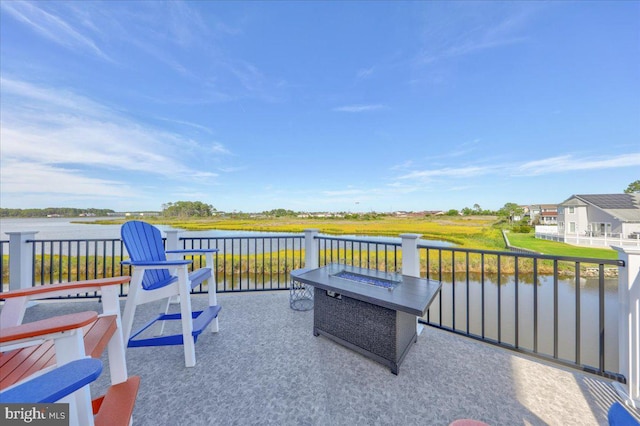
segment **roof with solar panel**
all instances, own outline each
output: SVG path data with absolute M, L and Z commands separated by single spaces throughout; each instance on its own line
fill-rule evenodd
M 590 205 L 596 207 L 621 220 L 627 222 L 640 222 L 640 193 L 625 193 L 621 194 L 596 194 L 574 195 L 560 205 L 569 207 L 573 206 L 585 206 Z

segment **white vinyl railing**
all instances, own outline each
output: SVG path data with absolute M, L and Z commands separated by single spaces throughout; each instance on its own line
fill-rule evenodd
M 601 236 L 582 235 L 574 234 L 563 235 L 555 233 L 536 232 L 534 237 L 541 239 L 562 242 L 569 244 L 581 246 L 606 247 L 615 246 L 623 246 L 640 247 L 640 233 L 637 238 L 625 238 L 620 234 L 605 234 Z

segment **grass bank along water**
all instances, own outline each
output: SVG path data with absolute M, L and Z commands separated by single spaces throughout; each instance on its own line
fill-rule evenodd
M 485 274 L 489 277 L 503 276 L 504 280 L 518 271 L 522 274 L 531 274 L 535 271 L 539 274 L 554 274 L 554 260 L 536 260 L 523 256 L 518 258 L 490 252 L 478 253 L 474 251 L 463 252 L 444 247 L 420 249 L 420 262 L 421 274 L 436 279 L 446 279 L 462 274 L 470 274 L 470 279 L 479 281 L 481 275 Z M 221 251 L 216 258 L 215 269 L 221 281 L 232 275 L 277 277 L 278 281 L 286 281 L 286 275 L 290 271 L 304 266 L 305 250 L 298 245 L 286 247 L 286 241 L 279 248 L 255 246 L 248 238 L 234 241 L 235 251 L 228 246 L 220 246 Z M 129 274 L 130 270 L 120 265 L 123 256 L 103 252 L 96 255 L 36 254 L 34 263 L 36 282 L 45 283 L 106 277 Z M 402 266 L 402 252 L 393 246 L 383 246 L 372 248 L 373 244 L 360 244 L 347 242 L 340 247 L 322 247 L 320 254 L 323 263 L 335 262 L 390 271 L 400 271 Z M 575 275 L 575 263 L 559 261 L 558 272 L 560 276 L 571 277 Z M 586 263 L 581 266 L 581 276 L 588 276 L 588 269 L 595 266 Z M 3 267 L 3 282 L 8 282 L 8 267 Z M 199 267 L 202 258 L 196 255 L 193 259 L 195 268 Z M 8 257 L 2 261 L 8 262 Z

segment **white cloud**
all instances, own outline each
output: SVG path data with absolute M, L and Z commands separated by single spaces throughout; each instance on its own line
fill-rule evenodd
M 628 153 L 610 157 L 594 157 L 576 158 L 571 155 L 565 155 L 527 162 L 515 168 L 514 174 L 519 175 L 539 175 L 577 171 L 603 169 L 626 167 L 640 166 L 640 153 Z
M 532 15 L 536 12 L 538 6 L 516 2 L 512 3 L 467 3 L 463 5 L 453 2 L 428 5 L 428 12 L 423 35 L 423 48 L 416 58 L 416 62 L 420 64 L 430 64 L 444 59 L 476 53 L 491 49 L 522 43 L 528 41 L 528 36 L 524 35 Z
M 370 77 L 374 72 L 374 68 L 373 66 L 368 68 L 358 70 L 357 75 L 357 79 L 364 79 Z
M 215 16 L 201 14 L 198 7 L 194 7 L 187 2 L 112 2 L 107 6 L 93 2 L 33 2 L 1 1 L 2 13 L 25 25 L 36 34 L 75 53 L 92 55 L 124 67 L 137 66 L 129 63 L 131 57 L 147 62 L 159 61 L 159 66 L 174 71 L 183 82 L 189 81 L 191 85 L 178 96 L 172 97 L 171 102 L 193 104 L 226 102 L 243 98 L 255 98 L 270 102 L 279 101 L 282 97 L 281 79 L 271 79 L 259 67 L 231 54 L 225 49 L 224 40 L 242 33 L 243 20 L 237 24 L 222 22 Z M 163 98 L 158 102 L 168 102 Z
M 404 187 L 409 182 L 415 182 L 419 185 L 442 179 L 452 180 L 457 179 L 466 179 L 490 175 L 506 177 L 535 176 L 570 172 L 640 166 L 640 153 L 628 153 L 615 156 L 589 157 L 575 157 L 569 154 L 521 163 L 499 163 L 481 166 L 472 165 L 461 167 L 446 167 L 422 170 L 415 170 L 398 176 L 392 181 L 391 186 Z M 450 190 L 460 190 L 463 186 L 450 187 Z M 402 167 L 396 167 L 397 170 L 402 171 Z M 407 162 L 407 166 L 411 166 L 412 162 Z
M 139 191 L 129 184 L 115 180 L 102 179 L 85 176 L 80 170 L 68 168 L 64 169 L 49 165 L 15 160 L 7 160 L 3 159 L 0 174 L 0 184 L 3 194 L 28 194 L 32 193 L 44 194 L 48 197 L 61 195 L 68 196 L 80 196 L 89 195 L 93 197 L 105 197 L 118 198 L 139 196 Z
M 346 112 L 355 113 L 371 111 L 383 109 L 386 107 L 381 104 L 358 104 L 356 105 L 348 105 L 334 108 L 333 110 L 339 112 Z
M 349 189 L 345 190 L 329 190 L 323 191 L 323 195 L 327 196 L 328 197 L 339 197 L 348 196 L 361 195 L 365 193 L 366 191 L 358 189 Z
M 450 168 L 445 168 L 429 170 L 415 171 L 398 177 L 398 179 L 409 179 L 428 180 L 434 178 L 442 177 L 465 178 L 475 176 L 485 175 L 495 171 L 495 167 L 491 166 L 486 166 L 482 167 L 478 166 L 466 166 L 468 167 Z
M 398 164 L 395 165 L 390 167 L 390 170 L 405 170 L 409 169 L 414 166 L 414 161 L 412 160 L 407 160 L 402 163 Z
M 68 22 L 64 20 L 59 16 L 48 12 L 32 3 L 28 2 L 7 1 L 0 3 L 1 8 L 16 19 L 32 28 L 37 33 L 49 40 L 55 43 L 63 46 L 71 50 L 80 50 L 84 52 L 89 52 L 105 60 L 111 60 L 96 44 L 89 36 L 81 33 L 77 30 Z
M 229 153 L 224 145 L 216 141 L 201 142 L 135 122 L 126 116 L 92 100 L 68 91 L 37 86 L 23 81 L 2 78 L 0 82 L 2 89 L 2 124 L 0 128 L 2 169 L 2 193 L 32 192 L 37 193 L 65 193 L 112 196 L 122 195 L 125 187 L 131 194 L 131 186 L 124 181 L 132 175 L 152 177 L 175 181 L 187 181 L 191 184 L 211 185 L 218 175 L 208 171 L 211 158 Z M 104 180 L 93 176 L 110 175 L 114 179 Z

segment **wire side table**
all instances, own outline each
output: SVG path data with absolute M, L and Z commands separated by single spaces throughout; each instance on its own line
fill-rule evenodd
M 314 287 L 296 280 L 296 276 L 312 269 L 308 268 L 302 268 L 300 269 L 292 270 L 290 274 L 290 299 L 289 301 L 291 309 L 299 311 L 307 311 L 313 309 L 314 305 Z

